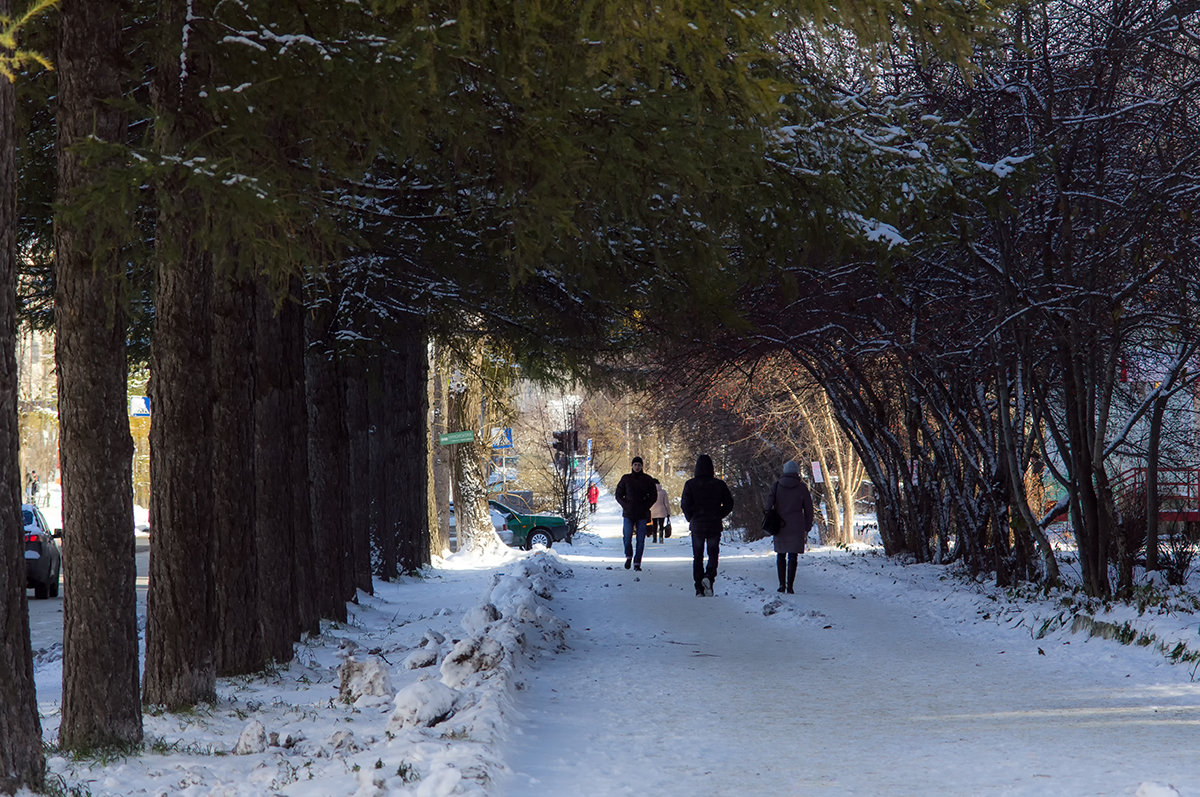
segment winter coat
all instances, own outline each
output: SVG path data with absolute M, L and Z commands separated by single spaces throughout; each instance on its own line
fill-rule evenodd
M 782 528 L 774 536 L 774 550 L 778 553 L 803 553 L 809 532 L 813 522 L 813 505 L 810 491 L 803 481 L 796 475 L 783 475 L 771 488 L 767 501 L 766 507 L 775 509 L 784 521 Z
M 650 518 L 665 518 L 670 516 L 671 512 L 669 499 L 665 490 L 661 484 L 657 484 L 657 499 L 651 508 L 650 513 Z
M 593 483 L 589 487 L 587 491 L 587 496 L 588 502 L 593 504 L 598 502 L 599 492 L 597 485 Z
M 613 495 L 622 507 L 622 517 L 637 519 L 650 519 L 650 509 L 657 497 L 657 491 L 653 478 L 644 472 L 631 472 L 622 476 Z
M 712 460 L 708 455 L 703 454 L 698 457 L 694 477 L 685 483 L 680 500 L 681 509 L 692 532 L 705 536 L 717 535 L 721 532 L 723 519 L 731 513 L 734 505 L 732 496 L 725 482 L 716 478 Z

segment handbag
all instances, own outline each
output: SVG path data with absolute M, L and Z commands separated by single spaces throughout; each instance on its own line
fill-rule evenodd
M 780 531 L 783 525 L 783 519 L 775 509 L 772 507 L 764 510 L 762 525 L 762 531 L 768 535 L 775 535 Z
M 672 534 L 672 526 L 669 517 L 666 521 L 664 529 L 664 537 L 669 538 Z

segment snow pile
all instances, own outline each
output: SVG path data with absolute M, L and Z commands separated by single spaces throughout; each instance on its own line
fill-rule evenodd
M 498 773 L 507 769 L 496 748 L 508 736 L 514 691 L 523 688 L 517 677 L 540 651 L 562 649 L 567 625 L 544 605 L 555 593 L 554 581 L 572 573 L 552 555 L 541 551 L 517 562 L 508 572 L 497 574 L 485 600 L 465 613 L 460 624 L 469 635 L 458 641 L 441 659 L 439 681 L 429 672 L 397 693 L 387 731 L 395 740 L 389 746 L 412 746 L 417 734 L 473 743 L 447 747 L 444 755 L 432 755 L 420 774 L 423 785 L 416 793 L 422 795 L 482 792 Z M 382 788 L 384 794 L 402 794 L 412 773 L 398 770 L 397 775 L 372 781 L 372 788 Z M 441 647 L 440 637 L 427 634 L 424 641 Z M 421 661 L 429 661 L 429 653 L 439 648 L 426 647 Z M 405 664 L 419 660 L 411 653 Z
M 542 651 L 562 649 L 567 625 L 548 608 L 559 580 L 572 574 L 553 553 L 544 551 L 512 557 L 448 559 L 444 566 L 392 584 L 378 584 L 375 596 L 361 594 L 347 625 L 325 624 L 321 635 L 298 644 L 294 661 L 269 673 L 219 680 L 217 704 L 178 714 L 149 714 L 144 717 L 145 752 L 118 762 L 50 756 L 50 777 L 64 787 L 95 795 L 219 795 L 230 797 L 270 794 L 434 797 L 487 793 L 496 777 L 507 771 L 499 747 L 514 734 L 516 692 L 525 689 L 522 676 Z M 36 674 L 46 739 L 56 738 L 60 707 L 42 694 L 42 684 L 61 675 L 61 662 L 43 660 Z
M 360 705 L 380 697 L 390 699 L 396 694 L 391 682 L 389 669 L 383 660 L 373 657 L 361 662 L 353 656 L 348 656 L 338 670 L 341 683 L 339 694 L 343 701 Z

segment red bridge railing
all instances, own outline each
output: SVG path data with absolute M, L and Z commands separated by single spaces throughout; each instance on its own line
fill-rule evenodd
M 1200 521 L 1200 468 L 1165 467 L 1158 469 L 1158 491 L 1160 502 L 1159 520 L 1164 522 L 1177 521 Z M 1146 482 L 1146 468 L 1131 468 L 1121 473 L 1114 483 L 1114 490 L 1119 497 L 1144 493 Z

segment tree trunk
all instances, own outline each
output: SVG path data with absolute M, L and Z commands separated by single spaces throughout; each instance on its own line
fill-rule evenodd
M 302 290 L 297 280 L 293 280 L 290 293 L 279 312 L 284 355 L 286 414 L 285 422 L 288 435 L 284 439 L 290 502 L 281 508 L 287 511 L 293 531 L 293 548 L 291 554 L 294 571 L 295 626 L 293 640 L 299 640 L 304 633 L 318 634 L 320 630 L 316 545 L 311 515 L 310 497 L 312 492 L 308 455 L 309 450 L 304 348 L 305 336 L 305 314 L 301 300 Z
M 393 338 L 396 354 L 386 362 L 393 364 L 393 370 L 386 374 L 393 398 L 391 408 L 394 418 L 394 446 L 397 451 L 395 480 L 391 484 L 391 491 L 397 499 L 395 532 L 397 543 L 397 564 L 400 572 L 413 572 L 431 562 L 428 508 L 428 465 L 429 457 L 428 398 L 428 348 L 426 338 L 419 330 L 409 328 L 403 336 Z
M 392 370 L 384 364 L 392 355 L 387 351 L 379 351 L 367 364 L 367 395 L 370 424 L 369 448 L 370 456 L 370 515 L 372 575 L 386 581 L 394 581 L 398 576 L 396 540 L 394 526 L 394 497 L 392 489 L 397 470 L 394 460 L 397 453 L 391 425 L 394 415 L 391 411 L 385 373 Z
M 60 211 L 55 222 L 57 362 L 65 544 L 63 694 L 59 744 L 70 751 L 137 745 L 142 741 L 132 502 L 132 441 L 128 420 L 122 247 L 126 241 L 98 239 L 97 226 Z M 66 206 L 104 169 L 121 168 L 122 163 L 85 164 L 73 146 L 89 138 L 121 144 L 126 138 L 120 69 L 125 60 L 122 32 L 123 5 L 113 0 L 65 0 L 60 5 L 58 62 L 58 199 Z
M 486 552 L 496 551 L 504 547 L 491 522 L 487 501 L 488 496 L 482 464 L 488 452 L 481 440 L 481 419 L 482 385 L 479 375 L 482 359 L 482 344 L 476 343 L 471 352 L 472 361 L 460 369 L 448 399 L 450 432 L 475 430 L 475 441 L 451 445 L 452 492 L 454 496 L 458 549 Z
M 288 403 L 292 395 L 287 379 L 289 375 L 284 328 L 264 285 L 256 285 L 255 308 L 254 365 L 255 382 L 254 421 L 255 544 L 258 555 L 258 617 L 259 631 L 267 658 L 280 663 L 291 661 L 296 630 L 299 625 L 296 597 L 295 539 L 292 518 L 293 497 L 288 449 L 292 439 L 289 425 L 294 418 Z
M 432 551 L 440 555 L 449 550 L 450 542 L 449 517 L 449 486 L 450 482 L 448 450 L 436 442 L 441 434 L 447 431 L 445 421 L 447 410 L 445 399 L 444 380 L 434 355 L 431 369 L 434 375 L 431 381 L 431 420 L 430 439 L 432 443 L 431 452 L 430 500 L 432 507 L 430 515 Z
M 1061 355 L 1064 376 L 1063 401 L 1069 441 L 1068 462 L 1072 486 L 1073 524 L 1076 533 L 1083 581 L 1087 594 L 1096 597 L 1107 597 L 1111 592 L 1107 569 L 1108 547 L 1101 524 L 1099 501 L 1094 478 L 1091 426 L 1092 417 L 1086 399 L 1086 377 L 1073 361 L 1070 342 L 1060 339 Z
M 362 590 L 370 595 L 373 591 L 370 546 L 370 524 L 371 520 L 370 497 L 371 474 L 369 428 L 370 424 L 365 365 L 366 361 L 360 352 L 342 358 L 342 375 L 345 397 L 350 469 L 349 527 L 352 540 L 350 582 L 354 590 Z M 354 599 L 357 592 L 351 592 L 346 599 Z
M 347 621 L 346 601 L 351 593 L 353 571 L 345 566 L 352 554 L 348 512 L 349 474 L 349 447 L 344 395 L 338 374 L 336 359 L 329 327 L 332 322 L 331 305 L 318 299 L 306 317 L 307 346 L 305 360 L 309 432 L 308 445 L 309 462 L 312 479 L 311 514 L 318 559 L 322 564 L 317 594 L 319 614 L 341 622 Z
M 1053 549 L 1041 528 L 1039 520 L 1030 506 L 1024 478 L 1023 459 L 1018 453 L 1024 450 L 1022 435 L 1018 430 L 1010 412 L 1011 400 L 1009 386 L 1009 372 L 1003 368 L 997 379 L 998 419 L 1000 438 L 999 455 L 1007 460 L 1006 471 L 1010 481 L 1011 510 L 1017 513 L 1017 532 L 1025 534 L 1035 542 L 1042 561 L 1046 583 L 1057 584 L 1061 578 Z M 1024 417 L 1018 414 L 1018 420 L 1024 425 Z
M 1151 412 L 1147 452 L 1145 485 L 1146 571 L 1159 570 L 1159 473 L 1161 438 L 1164 414 L 1167 406 L 1167 396 L 1159 396 L 1154 399 Z
M 851 480 L 852 469 L 840 469 L 839 474 L 839 481 L 842 486 L 840 492 L 842 522 L 840 542 L 848 544 L 853 541 L 856 515 L 856 504 L 857 482 Z
M 33 677 L 26 595 L 26 579 L 23 542 L 19 533 L 0 534 L 0 792 L 12 793 L 23 787 L 40 792 L 45 784 L 45 764 Z M 19 465 L 19 431 L 17 411 L 16 316 L 16 285 L 15 232 L 16 226 L 15 101 L 13 85 L 0 76 L 0 328 L 3 344 L 0 354 L 0 517 L 9 518 L 4 527 L 21 530 L 21 477 Z M 0 16 L 7 17 L 13 12 L 10 0 L 0 0 Z
M 212 554 L 211 431 L 211 345 L 210 320 L 211 262 L 186 228 L 190 206 L 186 192 L 165 191 L 160 196 L 177 198 L 182 203 L 159 214 L 158 234 L 182 244 L 183 262 L 161 264 L 156 295 L 156 320 L 151 369 L 151 515 L 154 520 L 147 608 L 145 702 L 173 709 L 215 699 L 215 682 Z
M 204 239 L 203 199 L 186 185 L 186 172 L 168 175 L 158 190 L 159 209 L 156 227 L 157 274 L 150 389 L 152 413 L 150 435 L 151 515 L 154 519 L 147 605 L 146 654 L 143 701 L 173 710 L 215 700 L 215 679 L 212 557 L 211 428 L 211 323 L 212 259 Z M 206 129 L 194 100 L 207 81 L 209 71 L 203 49 L 193 41 L 185 54 L 182 39 L 188 10 L 204 13 L 175 0 L 158 4 L 164 39 L 152 87 L 156 116 L 156 145 L 163 158 L 175 157 Z M 179 71 L 186 57 L 187 73 Z
M 259 567 L 256 530 L 254 399 L 254 284 L 222 275 L 215 281 L 212 306 L 213 314 L 212 371 L 213 396 L 212 423 L 212 459 L 214 599 L 216 629 L 215 652 L 217 674 L 223 676 L 249 673 L 262 669 L 269 660 L 259 629 Z

